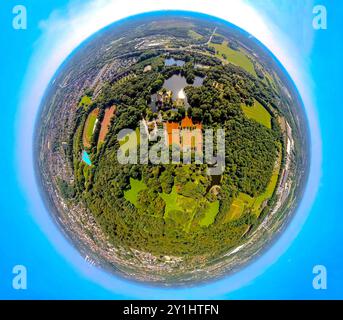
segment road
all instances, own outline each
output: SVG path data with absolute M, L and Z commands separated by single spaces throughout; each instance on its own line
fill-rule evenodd
M 217 30 L 217 27 L 215 27 L 207 43 L 208 46 L 210 44 L 212 40 L 212 39 L 215 34 Z

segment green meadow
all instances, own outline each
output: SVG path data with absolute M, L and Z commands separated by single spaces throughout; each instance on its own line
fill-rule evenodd
M 202 226 L 204 226 L 206 227 L 214 223 L 216 217 L 219 211 L 219 202 L 217 199 L 217 201 L 210 203 L 207 204 L 207 208 L 204 213 L 205 214 L 204 218 L 198 223 Z
M 160 197 L 166 202 L 165 213 L 165 218 L 170 218 L 180 224 L 184 225 L 184 230 L 188 231 L 190 228 L 194 217 L 204 206 L 205 208 L 202 215 L 203 216 L 199 222 L 199 225 L 206 227 L 210 225 L 214 222 L 215 218 L 218 213 L 219 209 L 219 200 L 212 203 L 209 202 L 205 199 L 199 201 L 195 199 L 178 194 L 174 185 L 170 194 L 162 193 L 161 192 Z
M 81 99 L 79 105 L 79 107 L 82 107 L 86 109 L 88 108 L 92 101 L 90 97 L 88 95 L 84 95 Z
M 94 130 L 95 125 L 97 118 L 99 110 L 97 109 L 95 109 L 89 114 L 85 123 L 85 126 L 83 134 L 83 142 L 86 147 L 90 147 L 91 142 Z
M 91 113 L 88 120 L 88 124 L 86 130 L 86 137 L 88 141 L 90 141 L 93 134 L 95 124 L 97 117 L 97 115 L 93 113 Z
M 203 38 L 203 36 L 195 31 L 193 30 L 189 30 L 188 33 L 190 37 L 196 40 L 202 40 Z
M 164 217 L 169 218 L 181 225 L 183 225 L 183 229 L 188 232 L 192 221 L 197 208 L 197 201 L 192 198 L 186 197 L 177 193 L 175 185 L 170 194 L 162 193 L 161 192 L 160 197 L 164 200 L 166 204 Z
M 138 193 L 143 190 L 147 189 L 147 188 L 146 184 L 142 181 L 136 179 L 130 178 L 130 183 L 131 189 L 129 190 L 124 192 L 124 198 L 128 201 L 132 203 L 135 207 L 138 207 Z
M 241 67 L 247 71 L 248 72 L 257 77 L 253 62 L 249 59 L 245 53 L 240 50 L 235 50 L 231 49 L 228 45 L 228 41 L 225 41 L 221 44 L 219 44 L 211 43 L 210 46 L 216 49 L 216 56 L 222 59 L 223 58 L 223 54 L 226 56 L 226 60 L 229 62 Z
M 242 106 L 243 111 L 248 118 L 256 121 L 270 129 L 271 127 L 271 116 L 270 114 L 258 101 L 254 100 L 254 104 L 253 106 L 249 106 L 243 105 Z
M 252 207 L 254 202 L 254 198 L 253 198 L 248 195 L 243 193 L 239 193 L 237 197 L 234 199 L 226 216 L 225 221 L 226 222 L 227 222 L 239 219 L 246 209 L 248 209 Z

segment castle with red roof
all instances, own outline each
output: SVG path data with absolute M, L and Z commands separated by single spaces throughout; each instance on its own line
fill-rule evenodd
M 164 125 L 165 133 L 165 141 L 169 146 L 174 144 L 178 145 L 184 149 L 188 147 L 194 150 L 194 149 L 198 150 L 202 150 L 202 123 L 194 123 L 190 117 L 186 116 L 181 121 L 181 123 L 175 122 L 171 122 L 167 121 Z

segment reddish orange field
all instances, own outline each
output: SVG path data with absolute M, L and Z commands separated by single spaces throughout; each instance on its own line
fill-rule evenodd
M 104 118 L 101 124 L 101 129 L 100 131 L 98 143 L 103 143 L 109 130 L 109 128 L 110 122 L 112 118 L 116 111 L 116 107 L 114 106 L 113 106 L 110 108 L 105 110 L 105 113 Z

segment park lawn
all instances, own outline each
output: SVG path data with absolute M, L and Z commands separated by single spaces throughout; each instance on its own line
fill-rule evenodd
M 270 114 L 258 101 L 254 100 L 254 105 L 250 107 L 251 106 L 242 105 L 242 109 L 246 116 L 250 119 L 252 119 L 256 121 L 270 129 L 271 127 L 271 116 Z
M 196 40 L 202 40 L 203 38 L 203 36 L 195 31 L 193 30 L 188 30 L 190 31 L 188 33 L 190 37 Z
M 206 227 L 210 225 L 214 222 L 217 215 L 219 211 L 219 202 L 217 199 L 217 201 L 210 203 L 208 203 L 208 207 L 204 213 L 205 213 L 205 216 L 199 223 L 200 226 L 204 226 Z
M 205 215 L 199 223 L 200 226 L 206 227 L 210 225 L 214 222 L 215 218 L 219 211 L 219 201 L 217 201 L 210 203 L 205 199 L 199 202 L 198 200 L 178 194 L 176 186 L 173 186 L 171 194 L 161 193 L 159 194 L 166 204 L 164 217 L 172 219 L 179 224 L 184 226 L 183 229 L 187 232 L 189 231 L 193 220 L 195 215 L 198 211 L 204 204 L 204 200 L 208 206 L 204 212 Z
M 178 198 L 183 196 L 177 194 L 176 187 L 177 186 L 173 186 L 172 190 L 170 194 L 165 193 L 161 193 L 159 194 L 161 198 L 165 201 L 166 205 L 165 209 L 165 213 L 164 218 L 168 217 L 169 213 L 173 211 L 181 211 L 183 210 L 181 206 L 180 205 L 179 201 L 177 201 Z
M 253 62 L 249 59 L 245 53 L 240 50 L 235 50 L 231 49 L 228 45 L 228 41 L 227 40 L 220 44 L 210 43 L 210 47 L 211 47 L 215 48 L 216 52 L 216 56 L 222 59 L 222 54 L 225 54 L 227 58 L 225 59 L 229 62 L 241 67 L 256 77 L 257 77 Z
M 225 218 L 225 222 L 236 220 L 243 214 L 244 210 L 244 203 L 237 198 L 235 199 L 234 199 L 227 214 Z
M 90 97 L 88 95 L 84 95 L 81 99 L 79 105 L 79 107 L 82 107 L 86 109 L 88 108 L 92 101 Z
M 138 193 L 143 190 L 147 189 L 147 187 L 145 183 L 143 181 L 131 178 L 130 179 L 130 184 L 131 188 L 130 190 L 124 191 L 124 198 L 128 201 L 130 202 L 137 208 L 139 204 L 138 203 Z
M 83 143 L 85 147 L 90 147 L 91 145 L 91 141 L 95 126 L 97 120 L 98 112 L 99 114 L 99 109 L 94 109 L 89 115 L 86 121 L 83 134 Z
M 225 218 L 225 222 L 233 221 L 239 219 L 244 212 L 246 208 L 251 208 L 254 202 L 254 198 L 253 198 L 248 195 L 243 193 L 239 193 L 238 195 L 233 201 L 227 214 Z
M 170 194 L 163 193 L 159 193 L 160 197 L 166 202 L 164 218 L 169 218 L 182 225 L 184 230 L 188 231 L 190 227 L 192 221 L 197 208 L 197 203 L 196 199 L 191 198 L 178 194 L 176 186 L 173 186 L 172 190 Z
M 194 209 L 197 205 L 197 200 L 189 197 L 186 197 L 177 193 L 177 187 L 173 185 L 172 191 L 170 194 L 162 193 L 159 194 L 166 204 L 165 211 L 165 217 L 168 217 L 170 212 L 175 211 L 179 211 L 189 213 L 191 214 L 194 210 Z

